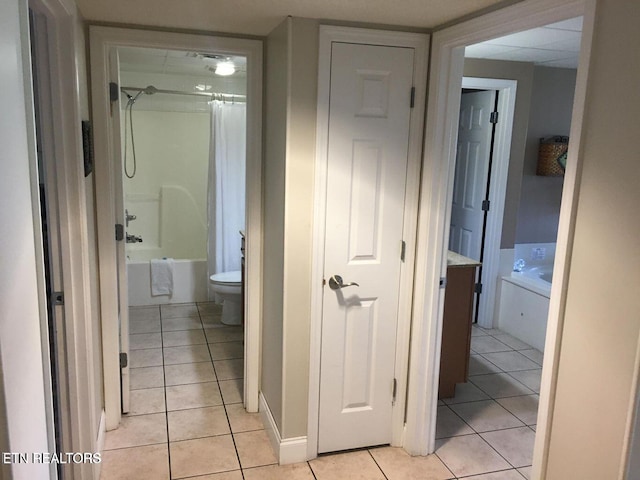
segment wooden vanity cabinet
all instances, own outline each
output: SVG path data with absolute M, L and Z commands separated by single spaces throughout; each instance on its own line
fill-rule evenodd
M 451 260 L 447 269 L 447 280 L 445 294 L 439 387 L 439 398 L 449 398 L 454 396 L 456 383 L 463 383 L 467 381 L 469 365 L 471 335 L 474 301 L 474 291 L 476 279 L 476 267 L 480 264 L 472 260 L 457 255 L 458 264 L 452 264 Z M 460 259 L 468 260 L 467 264 L 460 264 Z

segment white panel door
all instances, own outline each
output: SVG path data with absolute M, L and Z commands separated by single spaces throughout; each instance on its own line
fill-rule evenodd
M 414 49 L 406 48 L 336 43 L 332 45 L 328 154 L 326 224 L 323 307 L 318 452 L 326 452 L 389 443 L 391 439 L 393 390 L 402 239 L 410 116 L 410 100 L 414 63 Z M 345 287 L 335 289 L 330 286 L 336 275 L 342 277 Z
M 492 130 L 490 116 L 495 104 L 496 91 L 480 91 L 463 94 L 461 100 L 459 129 L 450 230 L 449 249 L 480 262 L 484 215 L 482 204 L 486 194 L 489 166 Z

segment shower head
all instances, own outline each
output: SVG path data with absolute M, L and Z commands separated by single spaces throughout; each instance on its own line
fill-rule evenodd
M 142 90 L 143 93 L 148 95 L 152 95 L 158 92 L 158 89 L 152 85 L 148 85 L 144 90 Z

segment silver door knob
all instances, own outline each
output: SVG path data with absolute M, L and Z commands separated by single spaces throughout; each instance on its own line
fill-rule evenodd
M 346 285 L 343 281 L 342 277 L 338 275 L 333 275 L 329 280 L 329 287 L 333 290 L 339 290 L 337 289 L 345 288 L 351 286 L 359 286 L 359 284 L 354 282 L 346 283 Z

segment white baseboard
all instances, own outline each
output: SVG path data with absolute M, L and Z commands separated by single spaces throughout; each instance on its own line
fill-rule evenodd
M 259 394 L 259 409 L 265 428 L 278 460 L 281 465 L 306 461 L 309 459 L 307 453 L 307 437 L 305 436 L 282 439 L 275 421 L 265 398 L 261 391 Z

